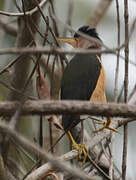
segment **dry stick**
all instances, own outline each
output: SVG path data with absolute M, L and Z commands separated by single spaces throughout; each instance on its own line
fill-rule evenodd
M 39 10 L 38 9 L 37 7 L 34 8 L 29 11 L 26 11 L 24 15 L 24 12 L 20 13 L 14 13 L 10 12 L 0 11 L 1 16 L 2 15 L 11 16 L 17 17 L 26 15 L 30 15 L 30 16 Z M 45 6 L 45 4 L 49 1 L 47 0 L 42 0 L 39 4 L 39 5 L 42 9 L 43 6 Z
M 128 0 L 124 0 L 124 11 L 125 27 L 125 42 L 127 42 L 125 48 L 125 71 L 124 88 L 124 99 L 125 103 L 128 103 L 128 73 L 129 51 L 129 44 L 128 40 L 129 36 L 128 23 L 128 15 L 129 17 L 128 10 Z M 126 180 L 126 174 L 127 158 L 127 154 L 128 138 L 128 124 L 125 124 L 124 127 L 124 131 L 123 144 L 123 148 L 122 165 L 122 180 Z
M 43 160 L 48 161 L 55 167 L 61 171 L 63 171 L 67 172 L 71 174 L 75 177 L 77 177 L 84 180 L 84 179 L 88 180 L 92 180 L 92 178 L 91 178 L 83 172 L 80 171 L 76 168 L 71 167 L 65 163 L 58 161 L 57 158 L 53 157 L 49 154 L 39 147 L 35 145 L 22 136 L 18 133 L 12 130 L 9 126 L 2 122 L 0 122 L 0 129 L 1 133 L 4 133 L 8 134 L 10 138 L 12 138 L 19 144 L 23 147 L 30 152 L 31 152 L 37 155 L 38 154 Z
M 118 50 L 117 53 L 117 62 L 116 67 L 115 82 L 114 97 L 114 101 L 117 102 L 118 96 L 118 83 L 119 69 L 119 62 L 120 50 Z M 119 8 L 119 4 L 118 0 L 116 0 L 116 4 L 117 18 L 117 25 L 118 29 L 117 27 L 118 32 L 117 36 L 118 42 L 118 44 L 117 44 L 119 48 L 120 44 L 120 17 Z
M 117 53 L 117 62 L 116 66 L 115 81 L 114 96 L 114 102 L 117 102 L 118 96 L 118 84 L 119 68 L 119 64 L 120 50 L 118 50 Z M 109 171 L 109 175 L 111 179 L 112 180 L 113 180 L 114 176 L 113 171 L 114 173 L 113 168 L 113 142 L 112 142 L 114 134 L 111 132 L 110 135 L 111 146 L 109 146 L 110 156 L 110 164 Z M 119 9 L 119 5 L 118 0 L 116 0 L 116 4 L 117 18 L 117 29 L 118 33 L 117 35 L 118 43 L 117 45 L 119 48 L 120 44 L 120 18 Z
M 69 49 L 56 48 L 52 47 L 48 47 L 38 46 L 39 47 L 21 48 L 10 48 L 0 49 L 0 55 L 7 54 L 35 54 L 40 53 L 47 54 L 51 53 L 49 54 L 66 54 L 70 55 L 77 54 L 93 54 L 102 53 L 109 54 L 107 53 L 115 54 L 118 49 L 118 48 L 106 50 L 98 50 L 82 49 L 83 48 L 68 50 Z
M 106 104 L 100 103 L 95 103 L 87 101 L 73 101 L 69 100 L 65 101 L 57 100 L 43 100 L 31 101 L 29 100 L 25 102 L 22 111 L 21 115 L 38 115 L 42 114 L 44 115 L 57 114 L 55 115 L 64 114 L 86 114 L 101 116 L 121 117 L 132 117 L 132 118 L 136 117 L 136 107 L 135 105 L 121 104 L 110 103 Z M 3 116 L 10 116 L 15 112 L 18 107 L 19 102 L 4 101 L 2 102 L 0 102 L 0 115 Z
M 83 48 L 75 49 L 71 49 L 71 50 L 59 48 L 49 47 L 37 46 L 39 47 L 21 48 L 10 48 L 0 49 L 0 55 L 7 54 L 35 54 L 40 53 L 47 54 L 51 53 L 49 54 L 60 54 L 58 55 L 65 54 L 71 55 L 76 54 L 96 54 L 101 53 L 108 54 L 108 53 L 112 54 L 116 54 L 116 51 L 124 47 L 124 44 L 122 44 L 119 48 L 115 48 L 107 50 L 98 50 L 82 49 Z M 136 66 L 135 62 L 129 61 L 129 63 L 135 66 Z M 125 58 L 121 56 L 120 56 L 123 60 Z

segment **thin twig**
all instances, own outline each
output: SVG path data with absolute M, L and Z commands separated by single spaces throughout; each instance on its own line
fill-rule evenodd
M 116 68 L 115 81 L 114 96 L 114 101 L 117 102 L 118 96 L 118 83 L 119 69 L 119 64 L 120 50 L 118 50 L 117 55 L 117 61 Z M 119 8 L 119 4 L 118 0 L 116 0 L 116 4 L 117 16 L 117 24 L 118 36 L 117 34 L 118 40 L 118 44 L 117 44 L 119 48 L 120 44 L 120 17 Z
M 129 60 L 129 44 L 128 39 L 129 41 L 129 36 L 128 19 L 128 15 L 129 17 L 128 10 L 128 0 L 124 0 L 124 11 L 125 27 L 125 42 L 127 42 L 125 48 L 125 71 L 124 88 L 124 102 L 127 103 L 128 103 L 128 68 L 129 62 L 128 64 Z M 128 139 L 128 124 L 125 124 L 124 127 L 124 132 L 123 143 L 123 147 L 122 164 L 122 180 L 126 180 L 126 176 L 127 160 L 127 155 Z

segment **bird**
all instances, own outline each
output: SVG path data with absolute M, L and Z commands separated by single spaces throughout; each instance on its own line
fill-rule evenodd
M 106 85 L 106 76 L 103 64 L 102 65 L 101 55 L 99 54 L 75 54 L 75 56 L 73 56 L 71 60 L 66 67 L 63 73 L 61 83 L 61 100 L 81 100 L 86 101 L 107 103 L 105 91 Z M 67 43 L 71 45 L 75 48 L 91 49 L 100 50 L 102 47 L 102 41 L 99 36 L 96 30 L 96 28 L 91 27 L 87 25 L 83 25 L 85 26 L 80 27 L 75 33 L 73 37 L 69 38 L 58 38 L 59 43 L 60 42 Z M 83 160 L 85 163 L 87 156 L 87 150 L 83 144 L 77 144 L 72 136 L 70 132 L 70 129 L 75 126 L 80 122 L 80 115 L 69 115 L 65 114 L 67 115 L 62 115 L 62 125 L 64 129 L 72 144 L 72 148 L 78 150 L 79 160 L 81 157 L 82 152 L 84 155 L 84 160 Z M 110 117 L 107 117 L 107 122 L 101 121 L 100 120 L 99 124 L 103 124 L 103 127 L 94 132 L 98 132 L 104 130 L 105 128 L 111 130 L 115 132 L 117 132 L 118 131 L 110 126 L 111 122 L 112 121 Z

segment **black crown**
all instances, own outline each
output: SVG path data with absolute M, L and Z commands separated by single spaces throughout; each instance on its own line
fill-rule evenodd
M 79 28 L 77 32 L 81 32 L 92 37 L 96 38 L 101 41 L 101 40 L 98 35 L 98 33 L 97 33 L 95 28 L 92 28 L 88 26 L 83 26 Z M 75 33 L 74 36 L 76 38 L 80 37 L 81 36 L 77 33 Z

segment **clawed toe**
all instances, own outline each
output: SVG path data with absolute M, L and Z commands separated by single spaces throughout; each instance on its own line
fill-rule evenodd
M 86 161 L 87 157 L 87 153 L 88 153 L 86 148 L 83 144 L 79 144 L 76 143 L 72 144 L 72 149 L 76 149 L 78 152 L 78 159 L 81 160 L 82 159 L 81 157 L 82 153 L 84 156 L 83 161 L 83 165 Z
M 108 129 L 114 132 L 118 133 L 118 130 L 114 128 L 113 129 L 110 125 L 111 123 L 111 119 L 109 118 L 107 118 L 107 122 L 101 121 L 97 122 L 97 124 L 99 124 L 103 125 L 103 127 L 95 131 L 92 132 L 96 133 L 102 131 L 105 129 Z

